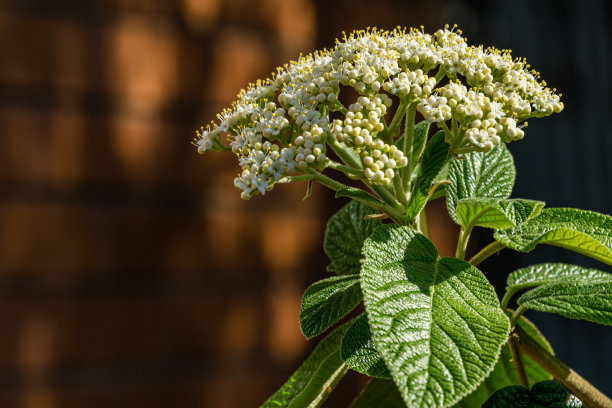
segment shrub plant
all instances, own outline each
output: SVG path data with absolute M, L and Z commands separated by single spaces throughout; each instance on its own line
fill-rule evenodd
M 537 245 L 556 245 L 612 265 L 612 216 L 570 208 L 546 208 L 543 202 L 511 197 L 516 170 L 506 144 L 524 138 L 527 121 L 563 111 L 560 96 L 522 59 L 512 57 L 511 51 L 468 45 L 460 30 L 448 26 L 430 35 L 422 29 L 365 30 L 346 35 L 331 48 L 312 53 L 277 69 L 271 78 L 248 85 L 231 107 L 218 115 L 218 121 L 200 130 L 194 142 L 200 152 L 231 150 L 238 158 L 241 171 L 234 182 L 244 200 L 267 193 L 279 184 L 305 182 L 308 196 L 315 181 L 351 200 L 328 221 L 324 244 L 333 275 L 311 285 L 304 294 L 299 324 L 307 339 L 325 334 L 313 352 L 263 407 L 319 407 L 350 368 L 373 378 L 352 404 L 354 408 L 437 407 L 612 407 L 612 401 L 556 358 L 548 342 L 523 315 L 527 309 L 612 325 L 612 276 L 608 272 L 559 263 L 538 264 L 515 271 L 508 276 L 506 293 L 500 301 L 478 266 L 483 260 L 505 248 L 528 253 Z M 425 207 L 428 201 L 444 197 L 452 220 L 461 226 L 455 257 L 440 257 L 429 236 Z M 494 229 L 494 241 L 468 260 L 464 257 L 473 228 Z M 363 301 L 365 313 L 347 321 L 346 316 Z M 509 307 L 514 297 L 518 306 Z

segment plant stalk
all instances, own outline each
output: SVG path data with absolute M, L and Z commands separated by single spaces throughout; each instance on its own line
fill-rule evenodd
M 456 257 L 461 260 L 465 259 L 465 255 L 471 232 L 473 228 L 467 228 L 461 227 L 460 233 L 458 239 L 457 247 L 456 252 Z
M 530 388 L 528 379 L 525 367 L 522 353 L 520 349 L 519 343 L 519 339 L 518 334 L 512 333 L 509 338 L 508 343 L 512 356 L 512 361 L 518 378 L 519 384 L 529 389 Z
M 534 340 L 518 326 L 513 329 L 518 336 L 518 343 L 522 351 L 552 375 L 556 379 L 566 387 L 578 398 L 589 407 L 596 408 L 612 408 L 612 400 L 591 384 L 572 369 L 559 360 L 540 345 Z
M 414 140 L 414 129 L 417 102 L 412 102 L 408 107 L 406 115 L 405 126 L 405 130 L 403 152 L 408 161 L 408 163 L 406 167 L 402 169 L 402 182 L 405 189 L 409 189 L 412 165 L 413 165 L 412 160 Z
M 489 257 L 495 254 L 506 247 L 504 245 L 496 241 L 494 241 L 488 245 L 470 259 L 468 262 L 474 266 L 476 266 Z

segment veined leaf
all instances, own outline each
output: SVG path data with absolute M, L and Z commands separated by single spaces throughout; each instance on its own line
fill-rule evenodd
M 411 228 L 394 225 L 382 225 L 366 240 L 363 250 L 365 256 L 361 276 L 362 289 L 371 332 L 377 349 L 383 358 L 407 406 L 412 407 L 450 407 L 475 389 L 493 369 L 509 331 L 509 319 L 501 310 L 494 290 L 480 271 L 466 262 L 455 258 L 440 258 L 433 244 L 421 234 Z
M 507 387 L 496 392 L 492 395 L 483 406 L 483 408 L 573 408 L 580 407 L 581 404 L 576 405 L 576 401 L 565 389 L 561 384 L 553 380 L 538 382 L 529 391 L 525 386 L 516 385 Z
M 300 325 L 302 332 L 306 338 L 311 338 L 325 331 L 341 319 L 352 310 L 361 302 L 362 298 L 358 275 L 348 275 L 344 276 L 334 276 L 315 283 L 308 288 L 303 296 L 300 317 Z
M 444 133 L 440 131 L 433 136 L 425 149 L 412 192 L 411 199 L 406 211 L 408 216 L 412 218 L 418 215 L 427 202 L 429 192 L 432 186 L 433 181 L 440 172 L 449 158 L 449 146 L 444 139 Z
M 376 211 L 366 205 L 356 201 L 351 201 L 330 218 L 325 234 L 324 243 L 324 249 L 332 263 L 326 268 L 340 275 L 357 274 L 360 272 L 362 256 L 361 249 L 365 240 L 378 226 L 383 225 L 381 221 L 376 219 L 364 220 L 365 216 L 376 213 Z
M 404 408 L 405 406 L 401 395 L 393 381 L 389 380 L 374 378 L 365 389 L 355 400 L 352 404 L 350 408 Z
M 612 217 L 594 212 L 569 208 L 549 208 L 542 210 L 540 215 L 516 227 L 500 230 L 495 233 L 495 239 L 507 247 L 524 252 L 529 252 L 538 244 L 547 244 L 566 248 L 601 261 L 612 266 Z
M 313 408 L 320 407 L 329 394 L 329 389 L 333 389 L 348 370 L 348 366 L 342 360 L 340 354 L 341 340 L 352 322 L 347 322 L 333 331 L 317 345 L 311 354 L 293 374 L 285 384 L 263 404 L 261 408 Z
M 372 377 L 386 378 L 390 378 L 391 376 L 384 362 L 375 347 L 370 330 L 366 315 L 365 314 L 354 320 L 342 341 L 341 352 L 343 360 L 347 363 L 349 367 L 357 371 Z
M 473 197 L 461 199 L 457 202 L 456 215 L 459 224 L 465 227 L 473 227 L 478 226 L 495 229 L 507 228 L 516 226 L 538 215 L 544 206 L 545 202 L 521 199 L 502 199 L 492 198 Z
M 512 361 L 512 355 L 507 343 L 502 348 L 500 357 L 493 370 L 485 380 L 475 391 L 463 399 L 455 408 L 466 408 L 481 407 L 483 403 L 487 400 L 492 393 L 505 387 L 518 384 L 518 379 Z M 543 381 L 552 379 L 552 376 L 538 364 L 522 352 L 525 370 L 530 384 L 534 384 Z M 552 349 L 549 343 L 532 323 L 522 316 L 516 323 L 535 341 L 552 354 L 554 354 Z
M 529 288 L 566 280 L 577 280 L 575 279 L 587 280 L 611 277 L 609 273 L 594 269 L 590 269 L 575 265 L 559 263 L 545 263 L 531 266 L 514 271 L 507 277 L 507 296 L 511 296 L 518 291 Z
M 466 154 L 451 160 L 448 175 L 451 184 L 446 186 L 447 207 L 450 215 L 457 222 L 456 210 L 457 204 L 460 199 L 473 197 L 508 198 L 511 194 L 515 179 L 516 173 L 512 156 L 503 142 L 489 153 L 475 152 Z
M 531 290 L 522 295 L 518 300 L 519 305 L 533 310 L 560 314 L 569 318 L 586 320 L 601 324 L 612 325 L 612 274 L 604 278 L 592 278 L 588 280 L 565 280 L 544 285 Z

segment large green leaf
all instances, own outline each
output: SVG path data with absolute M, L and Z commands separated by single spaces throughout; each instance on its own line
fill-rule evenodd
M 492 393 L 505 387 L 518 384 L 518 378 L 512 362 L 512 355 L 507 343 L 502 348 L 500 357 L 493 370 L 481 385 L 472 393 L 455 406 L 457 408 L 467 408 L 480 407 L 488 398 Z M 530 384 L 534 384 L 541 381 L 549 380 L 553 377 L 538 364 L 522 352 L 523 360 L 526 374 Z M 553 350 L 548 342 L 534 325 L 525 318 L 521 316 L 516 323 L 535 341 L 552 354 Z
M 340 355 L 340 347 L 342 338 L 352 322 L 347 322 L 336 329 L 320 342 L 310 355 L 294 373 L 284 385 L 263 404 L 261 408 L 313 408 L 320 407 L 329 394 L 329 390 L 334 388 L 348 370 L 348 366 L 343 361 Z
M 492 395 L 483 406 L 483 408 L 573 408 L 580 407 L 582 404 L 576 404 L 576 400 L 565 390 L 561 384 L 553 380 L 538 382 L 529 391 L 525 386 L 516 385 L 507 387 L 496 392 Z
M 406 211 L 407 215 L 411 218 L 416 217 L 425 205 L 434 180 L 449 159 L 449 145 L 444 141 L 444 132 L 437 132 L 431 139 L 425 149 L 412 192 L 411 199 Z
M 495 233 L 495 239 L 507 247 L 524 252 L 529 252 L 538 244 L 547 244 L 566 248 L 601 261 L 612 266 L 612 217 L 594 212 L 569 208 L 550 208 L 544 210 L 536 217 L 516 227 L 500 230 Z
M 362 298 L 358 275 L 347 275 L 345 276 L 334 276 L 315 283 L 308 288 L 304 294 L 302 301 L 301 312 L 299 318 L 302 332 L 307 338 L 311 338 L 323 332 L 341 319 L 352 310 L 361 302 Z
M 378 379 L 377 378 L 372 380 L 360 395 L 355 400 L 351 406 L 351 408 L 404 408 L 405 406 L 401 394 L 392 380 Z
M 594 278 L 587 280 L 565 280 L 544 285 L 531 290 L 522 295 L 518 300 L 519 305 L 533 310 L 560 314 L 566 317 L 576 319 L 582 319 L 602 324 L 612 325 L 612 275 L 602 278 Z
M 365 216 L 376 213 L 376 211 L 366 205 L 356 201 L 351 201 L 330 218 L 325 234 L 324 243 L 324 249 L 331 261 L 327 269 L 341 275 L 352 274 L 356 274 L 360 273 L 362 255 L 361 250 L 364 241 L 378 226 L 383 225 L 381 221 L 377 219 L 363 220 Z
M 473 197 L 508 198 L 511 194 L 515 179 L 516 173 L 512 156 L 503 143 L 488 153 L 476 152 L 466 154 L 458 158 L 451 160 L 449 169 L 448 178 L 452 183 L 446 187 L 447 207 L 450 215 L 457 222 L 456 210 L 457 204 L 460 199 Z
M 559 263 L 545 263 L 530 266 L 515 271 L 510 274 L 507 279 L 507 296 L 511 296 L 518 291 L 555 282 L 559 282 L 567 280 L 587 280 L 601 278 L 606 278 L 611 276 L 609 273 L 594 269 L 590 269 L 575 265 Z
M 521 199 L 506 199 L 492 198 L 473 197 L 461 199 L 457 202 L 456 215 L 458 221 L 463 227 L 471 229 L 476 226 L 497 229 L 507 228 L 516 226 L 538 215 L 544 206 L 545 202 Z
M 479 270 L 466 262 L 455 258 L 440 258 L 433 244 L 421 234 L 411 228 L 394 225 L 381 226 L 366 240 L 363 250 L 365 256 L 361 276 L 363 294 L 373 339 L 408 407 L 449 407 L 476 388 L 493 369 L 509 331 L 509 319 L 501 310 L 494 290 Z
M 391 376 L 384 362 L 376 349 L 373 341 L 366 315 L 364 314 L 355 320 L 342 340 L 341 353 L 343 360 L 348 364 L 350 368 L 373 377 L 386 378 L 390 378 Z

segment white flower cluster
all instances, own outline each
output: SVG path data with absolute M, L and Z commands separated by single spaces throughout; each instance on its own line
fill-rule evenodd
M 412 103 L 425 119 L 438 124 L 447 134 L 446 139 L 456 152 L 489 151 L 500 143 L 519 139 L 524 136 L 523 122 L 530 118 L 549 115 L 564 108 L 559 96 L 544 83 L 523 59 L 513 59 L 509 50 L 469 46 L 459 30 L 447 27 L 431 35 L 417 29 L 384 31 L 373 29 L 355 32 L 336 42 L 334 49 L 314 52 L 282 67 L 269 79 L 252 84 L 240 93 L 236 102 L 218 116 L 219 123 L 210 125 L 198 133 L 194 143 L 200 152 L 231 149 L 238 157 L 243 170 L 234 183 L 243 190 L 242 198 L 249 198 L 256 192 L 264 194 L 282 177 L 298 172 L 323 169 L 328 161 L 326 154 L 328 138 L 333 136 L 358 153 L 368 182 L 387 185 L 396 175 L 396 169 L 406 165 L 404 154 L 388 139 L 399 135 L 399 129 L 388 130 L 387 111 L 397 99 L 402 107 Z M 358 100 L 347 108 L 340 102 L 344 100 L 343 91 L 348 86 L 358 94 Z M 229 148 L 220 139 L 225 135 L 229 136 Z
M 360 155 L 364 168 L 364 174 L 369 181 L 379 184 L 389 184 L 396 174 L 394 169 L 407 166 L 407 160 L 402 151 L 397 149 L 396 145 L 390 145 L 375 136 L 386 128 L 381 119 L 392 102 L 385 93 L 371 99 L 367 97 L 359 97 L 357 102 L 350 105 L 343 121 L 338 119 L 334 120 L 331 132 L 335 134 L 338 139 L 354 149 Z

